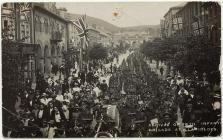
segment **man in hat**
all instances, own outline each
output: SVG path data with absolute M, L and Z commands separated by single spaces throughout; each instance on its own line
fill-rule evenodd
M 207 127 L 212 128 L 211 131 L 210 130 L 208 136 L 220 136 L 221 134 L 221 130 L 222 132 L 221 127 L 221 91 L 219 87 L 218 89 L 216 88 L 218 90 L 215 90 L 215 94 L 212 98 L 212 110 L 210 112 L 209 122 L 213 122 Z
M 107 91 L 108 87 L 108 86 L 105 79 L 104 79 L 100 85 L 100 88 L 103 93 L 105 93 Z
M 31 104 L 39 104 L 40 102 L 40 98 L 41 98 L 40 94 L 40 90 L 36 90 L 33 100 L 32 99 L 33 103 Z
M 178 93 L 178 102 L 180 109 L 181 113 L 183 113 L 185 105 L 185 102 L 189 95 L 188 91 L 186 91 L 184 87 L 181 87 L 181 88 Z
M 101 96 L 101 92 L 102 92 L 100 88 L 98 87 L 101 85 L 97 84 L 93 89 L 93 93 L 97 96 L 95 97 L 100 97 Z
M 84 71 L 82 70 L 78 73 L 78 77 L 82 80 L 79 82 L 83 85 L 85 82 L 85 75 L 86 75 Z
M 87 73 L 86 78 L 87 83 L 92 84 L 92 83 L 94 79 L 94 75 L 92 70 L 91 70 Z
M 81 89 L 80 88 L 77 82 L 76 83 L 75 81 L 74 86 L 72 90 L 74 92 L 80 92 Z
M 183 87 L 184 83 L 184 79 L 179 75 L 178 75 L 176 80 L 176 84 L 179 86 L 182 85 Z
M 47 96 L 45 92 L 44 94 L 43 92 L 42 97 L 40 100 L 40 101 L 43 105 L 47 106 L 48 102 L 49 104 L 50 98 L 49 100 Z
M 179 128 L 176 123 L 176 122 L 173 121 L 172 117 L 173 117 L 171 113 L 168 111 L 166 111 L 163 115 L 163 117 L 161 121 L 158 126 L 157 131 L 157 136 L 162 137 L 178 137 L 182 136 L 181 131 L 180 133 Z
M 60 107 L 62 107 L 62 103 L 60 101 L 56 100 L 57 95 L 55 94 L 54 93 L 51 97 L 51 102 L 52 102 L 54 107 L 62 108 Z
M 50 122 L 48 121 L 52 120 L 51 116 L 52 118 L 52 114 L 54 107 L 54 105 L 52 101 L 50 101 L 46 107 L 43 115 L 44 115 L 44 119 L 45 117 L 46 121 Z
M 65 104 L 63 104 L 62 109 L 62 113 L 64 114 L 65 118 L 64 118 L 66 122 L 69 122 L 70 117 L 69 119 L 70 115 L 70 114 L 68 106 Z
M 73 94 L 72 96 L 71 91 L 70 93 L 68 89 L 66 89 L 64 95 L 65 96 L 69 97 L 68 98 L 68 100 L 74 99 L 73 98 Z
M 36 120 L 36 124 L 40 127 L 42 127 L 44 118 L 44 114 L 45 110 L 44 108 L 44 104 L 41 103 L 39 106 L 38 111 L 37 109 Z

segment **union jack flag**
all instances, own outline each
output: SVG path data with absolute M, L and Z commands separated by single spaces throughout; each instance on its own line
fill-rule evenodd
M 88 47 L 89 38 L 88 37 L 88 30 L 86 20 L 86 15 L 82 16 L 77 19 L 78 20 L 72 21 L 78 33 L 79 37 L 84 39 L 85 47 Z
M 32 8 L 31 3 L 18 3 L 18 5 L 19 11 L 21 16 L 23 16 L 24 20 L 29 21 L 31 17 L 31 6 Z
M 31 3 L 18 3 L 20 10 L 20 12 L 24 12 L 32 10 L 31 9 Z

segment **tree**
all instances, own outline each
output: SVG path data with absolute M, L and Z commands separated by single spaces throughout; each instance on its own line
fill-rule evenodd
M 213 47 L 213 44 L 204 36 L 195 37 L 191 36 L 193 37 L 188 37 L 184 43 L 180 43 L 179 40 L 170 39 L 162 40 L 155 40 L 152 42 L 144 42 L 140 48 L 142 53 L 146 55 L 148 57 L 155 60 L 160 61 L 158 60 L 165 61 L 169 61 L 171 66 L 174 66 L 175 69 L 180 71 L 183 75 L 191 76 L 194 70 L 197 70 L 200 75 L 205 72 L 209 78 L 210 79 L 219 74 L 220 55 L 221 49 L 220 47 Z M 218 79 L 219 82 L 219 78 L 214 78 Z M 215 81 L 217 80 L 213 80 L 211 81 Z
M 108 52 L 107 48 L 103 47 L 103 45 L 98 43 L 97 43 L 95 44 L 94 44 L 92 48 L 91 47 L 89 51 L 88 55 L 89 53 L 89 58 L 93 60 L 99 60 L 104 59 L 108 56 Z

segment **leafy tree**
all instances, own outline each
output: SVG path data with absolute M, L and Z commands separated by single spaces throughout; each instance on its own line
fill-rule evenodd
M 94 44 L 92 48 L 89 49 L 89 54 L 88 52 L 90 59 L 94 60 L 98 60 L 105 59 L 108 55 L 108 53 L 107 48 L 103 47 L 103 45 L 98 43 L 96 44 Z
M 159 61 L 159 60 L 164 61 L 166 61 L 170 62 L 170 65 L 175 67 L 176 70 L 178 70 L 184 75 L 190 76 L 193 72 L 196 69 L 201 76 L 204 71 L 206 73 L 208 77 L 211 77 L 208 79 L 212 79 L 212 77 L 218 77 L 219 73 L 220 56 L 221 48 L 219 47 L 213 47 L 213 46 L 207 38 L 201 36 L 199 37 L 190 37 L 186 39 L 186 42 L 182 43 L 173 39 L 159 40 L 155 40 L 152 42 L 144 42 L 140 48 L 141 52 L 150 58 Z M 216 79 L 211 81 L 219 81 L 219 78 L 214 78 Z

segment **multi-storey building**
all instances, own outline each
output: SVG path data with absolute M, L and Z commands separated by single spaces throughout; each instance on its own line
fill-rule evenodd
M 16 75 L 21 75 L 19 81 L 23 81 L 28 79 L 35 83 L 36 71 L 38 70 L 46 76 L 50 75 L 51 71 L 52 65 L 61 65 L 63 62 L 63 52 L 67 50 L 68 39 L 67 26 L 68 22 L 59 16 L 54 3 L 4 3 L 2 6 L 2 28 L 3 34 L 2 48 L 5 62 L 7 61 L 5 58 L 12 53 L 16 56 L 17 63 L 16 67 L 18 74 Z M 14 54 L 18 54 L 18 56 Z
M 53 10 L 54 5 L 51 4 L 53 3 L 43 3 L 39 4 L 35 4 L 33 5 L 34 29 L 34 42 L 39 45 L 37 52 L 36 62 L 37 62 L 36 68 L 46 75 L 48 75 L 51 73 L 51 69 L 52 65 L 58 65 L 58 66 L 62 65 L 63 61 L 63 54 L 67 49 L 68 40 L 67 21 L 55 13 L 51 12 L 52 11 L 56 11 L 57 10 Z M 47 8 L 51 9 L 52 10 L 50 12 Z M 53 6 L 52 8 L 49 6 Z
M 115 33 L 113 39 L 114 43 L 116 44 L 124 41 L 131 45 L 131 46 L 136 47 L 140 45 L 144 41 L 148 41 L 153 39 L 155 37 L 151 36 L 153 33 L 156 34 L 155 32 L 156 31 L 152 29 L 149 31 L 128 31 Z M 150 32 L 151 31 L 153 32 Z
M 169 37 L 170 37 L 174 35 L 175 31 L 174 26 L 173 28 L 174 19 L 174 15 L 183 7 L 181 6 L 177 6 L 175 7 L 171 7 L 168 12 L 164 15 L 164 21 L 161 22 L 163 22 L 162 25 L 162 29 L 160 30 L 163 30 L 163 34 L 165 34 L 162 36 Z
M 177 28 L 175 28 L 177 35 L 184 38 L 194 36 L 204 36 L 211 41 L 214 46 L 220 46 L 220 33 L 221 21 L 220 17 L 221 11 L 220 5 L 216 2 L 188 2 L 186 5 L 175 14 L 174 18 L 177 22 L 176 23 Z
M 9 63 L 3 67 L 4 76 L 3 80 L 6 81 L 15 81 L 8 84 L 11 84 L 16 83 L 11 87 L 17 86 L 21 86 L 20 82 L 21 83 L 28 79 L 35 82 L 35 49 L 38 45 L 33 42 L 33 38 L 32 34 L 33 30 L 32 25 L 32 15 L 31 17 L 32 9 L 31 11 L 32 7 L 33 6 L 28 3 L 4 3 L 2 6 L 2 12 L 1 16 L 2 20 L 2 58 L 4 62 L 5 63 Z M 7 87 L 8 82 L 4 82 L 5 86 Z M 9 79 L 11 80 L 6 80 Z
M 203 2 L 201 6 L 203 10 L 202 14 L 204 21 L 204 31 L 208 33 L 208 35 L 207 33 L 208 38 L 213 45 L 213 46 L 217 46 L 220 47 L 221 45 L 221 39 L 220 41 L 221 35 L 221 7 L 219 3 L 217 2 L 205 2 L 204 4 Z
M 15 8 L 14 9 L 15 5 L 16 4 L 10 3 L 4 3 L 2 6 L 1 10 L 2 16 L 1 14 L 2 26 L 3 37 L 7 37 L 6 38 L 11 40 L 15 40 L 15 18 L 14 20 L 15 16 L 15 10 L 14 12 Z

